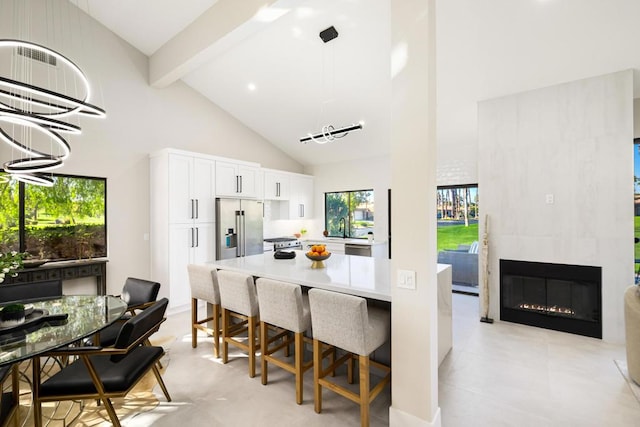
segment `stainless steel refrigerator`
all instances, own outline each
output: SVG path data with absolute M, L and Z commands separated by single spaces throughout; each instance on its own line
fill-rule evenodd
M 263 253 L 263 203 L 255 200 L 216 198 L 216 259 L 226 259 Z

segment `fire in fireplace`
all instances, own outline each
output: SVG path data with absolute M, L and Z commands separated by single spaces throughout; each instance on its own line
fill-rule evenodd
M 578 334 L 602 339 L 601 304 L 601 267 L 558 264 L 508 260 L 500 259 L 500 316 L 502 320 Z

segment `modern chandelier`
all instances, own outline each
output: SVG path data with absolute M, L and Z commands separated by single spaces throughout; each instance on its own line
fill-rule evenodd
M 320 144 L 325 144 L 344 137 L 350 132 L 355 130 L 359 130 L 363 128 L 363 124 L 361 121 L 360 123 L 348 125 L 337 129 L 331 124 L 325 125 L 321 128 L 321 132 L 314 134 L 309 133 L 304 137 L 300 138 L 301 144 L 306 144 L 311 141 Z M 333 25 L 332 25 L 319 33 L 319 37 L 325 44 L 337 38 L 339 34 Z M 324 60 L 323 62 L 323 79 L 324 77 Z
M 105 110 L 88 102 L 91 96 L 91 90 L 88 79 L 79 67 L 66 57 L 51 49 L 28 41 L 9 39 L 0 39 L 0 52 L 8 50 L 13 64 L 10 75 L 0 75 L 0 139 L 19 152 L 21 157 L 5 162 L 2 167 L 12 178 L 32 184 L 48 186 L 53 185 L 53 178 L 44 173 L 62 166 L 71 153 L 71 147 L 64 135 L 79 135 L 82 129 L 69 121 L 76 116 L 106 117 Z M 39 69 L 41 82 L 37 86 L 33 81 L 36 63 L 47 69 L 46 73 Z M 74 95 L 68 94 L 72 90 L 76 91 Z M 50 83 L 46 87 L 42 87 L 44 83 Z M 60 82 L 58 72 L 62 75 Z

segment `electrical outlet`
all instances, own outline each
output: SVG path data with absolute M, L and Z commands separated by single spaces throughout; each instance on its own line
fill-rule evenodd
M 400 268 L 397 272 L 397 286 L 400 288 L 415 290 L 416 288 L 416 272 L 408 270 L 400 270 Z

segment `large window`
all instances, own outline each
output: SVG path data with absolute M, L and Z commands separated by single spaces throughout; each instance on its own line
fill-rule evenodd
M 438 250 L 453 249 L 457 249 L 459 245 L 469 245 L 478 240 L 478 187 L 476 183 L 471 185 L 449 186 L 442 186 L 437 188 L 437 219 L 438 227 L 437 244 Z
M 25 184 L 12 179 L 7 182 L 0 182 L 0 252 L 17 251 L 30 253 L 34 258 L 56 260 L 82 259 L 107 256 L 106 223 L 106 178 L 87 177 L 53 174 L 54 186 L 47 187 Z
M 374 194 L 373 190 L 360 190 L 358 191 L 353 191 L 333 192 L 325 193 L 325 229 L 330 237 L 366 238 L 369 231 L 373 233 L 374 223 Z

